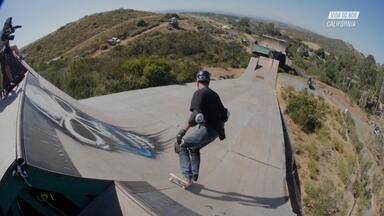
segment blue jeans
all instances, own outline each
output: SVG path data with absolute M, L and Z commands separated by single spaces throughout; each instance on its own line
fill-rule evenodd
M 191 179 L 193 175 L 199 175 L 200 157 L 200 149 L 207 145 L 213 141 L 219 136 L 217 131 L 211 128 L 208 128 L 204 126 L 200 126 L 191 133 L 191 134 L 184 138 L 184 144 L 180 147 L 179 158 L 180 162 L 181 172 L 185 177 Z

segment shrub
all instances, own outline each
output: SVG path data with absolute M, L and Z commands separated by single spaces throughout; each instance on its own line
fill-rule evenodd
M 350 177 L 351 173 L 350 171 L 352 170 L 349 170 L 345 161 L 344 158 L 340 158 L 337 162 L 337 166 L 339 178 L 341 179 L 345 186 L 348 186 L 350 183 L 351 179 Z
M 83 98 L 91 97 L 96 95 L 95 92 L 101 80 L 96 71 L 94 71 L 92 67 L 88 67 L 88 65 L 93 65 L 93 61 L 91 60 L 80 59 L 80 60 L 73 62 L 70 67 L 68 72 L 65 74 L 63 82 L 63 88 L 71 95 L 78 99 Z
M 180 18 L 178 14 L 176 13 L 166 13 L 164 16 L 165 19 L 169 19 L 174 17 L 178 19 Z
M 346 211 L 347 205 L 342 192 L 337 189 L 332 181 L 326 179 L 322 181 L 319 185 L 309 184 L 305 185 L 305 191 L 307 195 L 304 198 L 304 204 L 307 208 L 304 208 L 304 215 L 345 215 Z
M 315 160 L 311 159 L 308 164 L 309 175 L 311 179 L 316 179 L 318 172 L 317 165 Z
M 311 143 L 313 144 L 306 144 L 302 147 L 307 151 L 310 158 L 315 160 L 319 160 L 318 151 L 318 149 L 315 143 Z
M 326 119 L 326 115 L 329 111 L 329 107 L 326 103 L 323 98 L 314 96 L 306 92 L 300 92 L 294 95 L 288 99 L 287 112 L 294 122 L 300 125 L 304 131 L 309 132 L 313 132 L 321 126 L 321 122 Z
M 207 33 L 195 32 L 186 32 L 163 33 L 158 33 L 144 36 L 139 40 L 135 41 L 126 47 L 122 51 L 125 56 L 134 57 L 146 57 L 155 55 L 173 59 L 178 59 L 182 58 L 185 60 L 202 64 L 207 64 L 213 66 L 228 66 L 238 68 L 247 66 L 249 60 L 249 56 L 240 45 L 234 42 L 228 43 L 215 39 Z M 115 56 L 120 56 L 114 49 L 110 55 Z
M 43 75 L 59 87 L 62 87 L 65 92 L 78 99 L 90 97 L 98 95 L 107 94 L 141 88 L 181 83 L 193 81 L 196 73 L 200 69 L 197 65 L 193 63 L 176 60 L 171 60 L 153 56 L 146 58 L 132 58 L 128 59 L 118 58 L 79 58 L 69 63 L 69 67 L 63 76 L 57 76 L 58 70 L 55 69 L 61 65 L 61 61 L 54 64 L 44 71 Z
M 332 137 L 332 139 L 330 141 L 331 146 L 333 150 L 335 150 L 340 153 L 343 153 L 344 151 L 343 147 L 343 143 L 339 142 L 341 141 L 337 139 L 338 138 Z
M 158 61 L 150 62 L 144 67 L 143 72 L 143 77 L 142 75 L 143 82 L 145 86 L 154 86 L 165 85 L 170 84 L 175 82 L 175 78 L 171 72 L 171 68 L 169 64 L 167 64 L 165 60 L 160 60 Z
M 138 21 L 137 26 L 142 27 L 144 27 L 148 25 L 147 21 L 146 23 L 145 20 L 142 19 Z
M 362 195 L 364 191 L 364 186 L 360 180 L 358 179 L 356 179 L 353 184 L 353 193 L 355 197 L 359 197 L 362 196 Z

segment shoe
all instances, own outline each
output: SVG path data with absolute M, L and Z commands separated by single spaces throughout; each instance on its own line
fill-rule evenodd
M 191 178 L 185 177 L 187 176 L 182 175 L 181 179 L 187 184 L 188 187 L 192 182 Z
M 192 177 L 192 178 L 195 183 L 198 179 L 198 174 L 194 174 Z

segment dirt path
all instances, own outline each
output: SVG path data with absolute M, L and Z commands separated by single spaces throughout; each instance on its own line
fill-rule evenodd
M 148 34 L 154 31 L 159 30 L 162 28 L 167 28 L 165 27 L 169 24 L 165 23 L 160 23 L 162 24 L 153 27 L 142 32 L 141 33 L 136 35 L 132 37 L 129 37 L 123 40 L 121 40 L 120 45 L 124 46 L 131 42 L 139 37 L 144 36 L 142 35 Z M 92 57 L 96 57 L 104 53 L 108 52 L 116 47 L 117 46 L 114 46 L 110 47 L 108 49 L 102 50 L 99 49 L 90 56 Z
M 83 44 L 87 44 L 87 42 L 93 40 L 106 32 L 110 31 L 110 29 L 106 29 L 106 30 L 100 32 L 87 39 L 79 44 L 73 47 L 67 51 L 63 54 L 62 55 L 64 56 L 76 50 L 76 49 L 80 49 L 83 45 Z M 126 23 L 134 22 L 141 19 L 146 18 L 146 19 L 151 18 L 157 17 L 159 15 L 150 15 L 148 16 L 133 18 L 121 23 L 114 26 L 111 28 L 116 28 L 128 24 Z
M 164 22 L 158 25 L 148 29 L 132 37 L 129 37 L 123 40 L 121 40 L 120 45 L 124 46 L 142 36 L 150 33 L 156 31 L 168 32 L 173 31 L 178 31 L 189 30 L 193 31 L 198 29 L 187 20 L 180 20 L 179 23 L 180 29 L 171 29 L 171 30 L 167 28 L 168 26 L 168 22 Z M 109 47 L 109 48 L 105 50 L 98 50 L 91 55 L 92 57 L 96 57 L 111 50 L 115 48 L 117 46 Z

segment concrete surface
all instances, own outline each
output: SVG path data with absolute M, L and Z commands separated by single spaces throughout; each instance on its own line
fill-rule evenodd
M 16 157 L 16 152 L 17 138 L 19 135 L 17 130 L 18 126 L 19 108 L 22 95 L 22 87 L 25 82 L 21 82 L 18 87 L 14 91 L 10 93 L 5 97 L 0 100 L 0 129 L 1 127 L 0 133 L 1 141 L 0 146 L 1 144 L 0 153 L 0 178 L 4 175 L 10 165 L 15 161 Z
M 130 130 L 149 135 L 155 133 L 157 138 L 163 147 L 163 151 L 159 152 L 155 160 L 130 154 L 103 152 L 97 149 L 87 149 L 82 146 L 64 142 L 64 147 L 81 174 L 86 177 L 113 178 L 129 181 L 144 180 L 184 206 L 202 215 L 288 215 L 292 213 L 287 197 L 287 193 L 285 185 L 285 165 L 283 135 L 275 91 L 275 85 L 278 61 L 261 57 L 260 59 L 252 58 L 248 67 L 241 79 L 213 81 L 210 86 L 220 95 L 225 106 L 229 108 L 231 114 L 230 119 L 226 126 L 227 139 L 222 142 L 217 140 L 202 150 L 202 161 L 199 182 L 191 187 L 190 191 L 185 191 L 168 182 L 168 173 L 179 173 L 178 155 L 173 152 L 174 137 L 189 116 L 188 109 L 191 97 L 196 88 L 196 83 L 184 85 L 173 85 L 125 92 L 82 100 L 81 103 L 93 110 L 93 114 L 104 113 L 110 117 L 99 115 L 99 118 Z M 258 60 L 261 67 L 254 71 Z
M 237 79 L 214 81 L 210 85 L 221 97 L 224 104 L 232 113 L 226 127 L 227 139 L 221 142 L 217 140 L 201 150 L 201 167 L 199 181 L 188 190 L 184 190 L 168 181 L 169 172 L 179 173 L 178 155 L 174 153 L 173 146 L 176 134 L 189 117 L 189 104 L 193 93 L 196 89 L 196 84 L 175 85 L 138 90 L 91 98 L 77 102 L 42 78 L 29 67 L 34 79 L 27 79 L 32 82 L 26 86 L 22 121 L 18 120 L 21 100 L 18 94 L 8 97 L 9 102 L 3 101 L 0 119 L 1 135 L 7 146 L 1 148 L 0 171 L 2 175 L 16 157 L 16 142 L 22 136 L 23 149 L 20 155 L 25 158 L 28 165 L 37 167 L 50 172 L 69 174 L 64 168 L 73 169 L 73 175 L 89 178 L 119 180 L 129 182 L 139 181 L 146 182 L 154 189 L 140 192 L 137 196 L 150 200 L 151 195 L 160 197 L 159 192 L 180 204 L 192 212 L 203 215 L 293 215 L 287 196 L 285 176 L 285 163 L 283 133 L 275 90 L 278 61 L 262 57 L 260 59 L 252 58 L 243 76 Z M 73 108 L 81 110 L 98 119 L 124 129 L 147 137 L 157 144 L 155 157 L 148 157 L 123 151 L 110 151 L 87 145 L 78 141 L 63 123 L 65 119 L 72 119 L 72 128 L 76 117 L 72 112 Z M 22 135 L 18 134 L 17 124 L 22 123 Z M 56 151 L 57 157 L 47 154 Z M 40 120 L 35 122 L 25 122 L 29 120 Z M 82 119 L 88 124 L 95 123 Z M 38 132 L 43 135 L 35 136 Z M 166 212 L 165 208 L 159 212 Z M 67 166 L 62 168 L 60 164 Z

